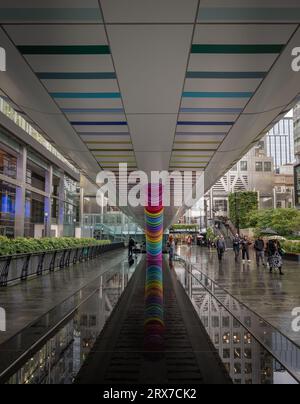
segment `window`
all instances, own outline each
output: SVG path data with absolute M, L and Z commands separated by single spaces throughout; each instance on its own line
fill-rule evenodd
M 0 236 L 6 236 L 12 238 L 14 237 L 15 215 L 16 188 L 13 185 L 0 181 Z
M 263 172 L 263 163 L 261 162 L 256 162 L 255 168 L 256 166 L 256 172 Z
M 12 156 L 4 151 L 0 149 L 0 174 L 4 175 L 11 178 L 16 178 L 16 172 L 17 162 L 16 158 Z
M 240 166 L 241 171 L 247 171 L 248 169 L 248 162 L 246 161 L 241 161 Z
M 264 162 L 264 171 L 267 172 L 271 172 L 272 170 L 272 163 L 270 162 Z
M 235 171 L 236 173 L 237 169 L 237 164 L 235 164 L 231 169 L 231 171 Z

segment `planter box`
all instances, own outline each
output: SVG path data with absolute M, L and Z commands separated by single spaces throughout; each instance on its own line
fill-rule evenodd
M 101 246 L 101 245 L 78 247 L 70 249 L 46 251 L 37 253 L 30 253 L 11 256 L 0 257 L 0 287 L 6 286 L 10 283 L 20 281 L 24 281 L 33 276 L 41 276 L 43 273 L 72 266 L 78 263 L 90 260 L 98 257 L 106 252 L 113 251 L 120 248 L 124 248 L 124 243 L 115 243 Z
M 300 263 L 300 254 L 288 253 L 286 253 L 284 257 L 285 260 L 296 262 Z

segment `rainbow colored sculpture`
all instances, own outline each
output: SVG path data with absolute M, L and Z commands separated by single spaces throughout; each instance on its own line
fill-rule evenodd
M 145 210 L 147 251 L 147 263 L 146 284 L 145 319 L 144 330 L 145 334 L 144 343 L 144 348 L 150 360 L 159 360 L 164 349 L 164 335 L 165 329 L 163 303 L 163 283 L 162 260 L 163 224 L 163 219 L 164 209 L 162 203 L 162 190 L 161 186 L 155 186 L 151 185 L 148 191 L 148 206 Z

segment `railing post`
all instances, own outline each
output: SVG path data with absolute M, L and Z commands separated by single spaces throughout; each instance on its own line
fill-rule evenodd
M 25 258 L 25 259 L 22 269 L 21 277 L 21 281 L 25 281 L 27 279 L 28 275 L 28 270 L 30 261 L 32 254 L 28 254 Z
M 43 272 L 44 261 L 46 253 L 45 251 L 44 253 L 42 253 L 39 257 L 39 261 L 37 269 L 37 276 L 41 276 Z
M 79 250 L 77 247 L 75 253 L 73 260 L 73 263 L 74 265 L 77 264 L 78 260 L 78 254 Z
M 67 256 L 65 264 L 66 267 L 70 267 L 70 261 L 72 249 L 70 249 L 69 251 L 68 249 Z
M 55 270 L 55 266 L 57 254 L 57 251 L 53 251 L 55 252 L 53 253 L 49 269 L 50 272 L 53 272 Z
M 66 268 L 65 267 L 65 262 L 66 250 L 63 250 L 63 252 L 60 262 L 60 266 L 59 264 L 60 269 Z
M 11 255 L 10 257 L 7 257 L 7 259 L 1 272 L 0 277 L 0 286 L 7 286 L 7 282 L 9 270 L 12 259 Z

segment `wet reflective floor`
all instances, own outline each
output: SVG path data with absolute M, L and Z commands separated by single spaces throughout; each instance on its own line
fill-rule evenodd
M 12 337 L 43 315 L 94 280 L 101 274 L 117 265 L 123 264 L 127 264 L 127 251 L 121 250 L 107 253 L 98 259 L 75 265 L 65 269 L 51 273 L 45 275 L 16 285 L 0 288 L 0 307 L 4 309 L 6 313 L 6 332 L 0 332 L 0 344 Z
M 252 262 L 244 264 L 240 260 L 237 264 L 234 259 L 234 254 L 232 250 L 227 251 L 223 260 L 222 264 L 219 264 L 217 254 L 215 250 L 210 251 L 206 248 L 194 246 L 190 248 L 183 246 L 178 248 L 178 254 L 190 261 L 198 268 L 212 279 L 216 281 L 218 285 L 226 290 L 255 312 L 266 320 L 300 346 L 300 333 L 292 331 L 292 323 L 294 319 L 292 315 L 293 308 L 300 307 L 300 264 L 284 260 L 284 276 L 280 276 L 278 273 L 270 274 L 267 268 L 261 267 L 257 268 L 255 260 L 254 253 L 251 254 Z

